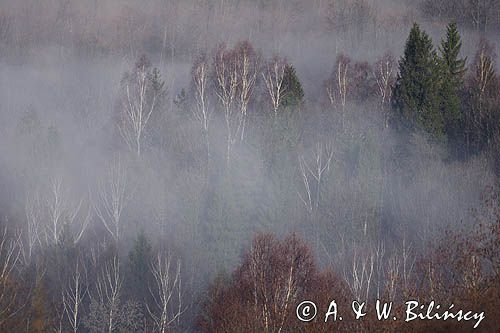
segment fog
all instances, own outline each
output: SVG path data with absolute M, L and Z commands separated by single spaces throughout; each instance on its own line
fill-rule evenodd
M 439 143 L 423 131 L 401 132 L 386 124 L 389 106 L 381 105 L 376 91 L 370 98 L 349 94 L 344 106 L 330 104 L 324 82 L 336 71 L 337 56 L 346 55 L 354 63 L 374 64 L 388 54 L 399 60 L 414 21 L 432 37 L 435 48 L 445 35 L 448 20 L 427 17 L 415 1 L 240 0 L 202 1 L 149 0 L 43 1 L 0 1 L 0 204 L 2 225 L 20 234 L 24 247 L 23 261 L 27 267 L 65 237 L 53 228 L 54 214 L 60 213 L 61 225 L 83 252 L 115 245 L 124 265 L 139 233 L 144 232 L 154 249 L 164 249 L 182 261 L 183 286 L 190 312 L 195 314 L 202 291 L 220 273 L 233 271 L 257 232 L 272 232 L 282 236 L 294 231 L 309 243 L 321 267 L 330 267 L 348 277 L 353 258 L 367 256 L 382 245 L 389 254 L 407 246 L 414 256 L 425 253 L 448 229 L 468 231 L 474 224 L 473 212 L 481 206 L 482 196 L 487 186 L 499 181 L 493 167 L 498 150 L 486 149 L 462 158 L 451 157 L 446 144 Z M 196 94 L 192 79 L 192 65 L 200 54 L 206 53 L 211 66 L 217 45 L 224 42 L 230 50 L 242 40 L 248 40 L 263 64 L 277 54 L 294 67 L 305 94 L 302 103 L 288 116 L 274 116 L 263 76 L 259 71 L 248 108 L 245 138 L 235 140 L 228 158 L 225 114 L 215 91 L 215 79 L 207 87 L 209 157 L 202 128 L 196 114 Z M 120 133 L 119 120 L 126 94 L 122 80 L 144 53 L 159 71 L 167 92 L 144 127 L 141 155 L 129 148 Z M 463 44 L 461 54 L 472 64 L 480 37 L 486 37 L 498 51 L 499 22 L 497 16 L 484 31 L 477 31 L 465 21 L 458 22 Z M 106 200 L 115 201 L 110 192 L 121 186 L 119 217 L 106 214 Z M 36 225 L 30 225 L 29 206 L 37 212 Z M 180 326 L 191 331 L 193 323 L 186 319 Z M 30 243 L 34 253 L 25 254 Z M 109 229 L 116 218 L 118 227 Z M 396 63 L 391 76 L 396 77 Z

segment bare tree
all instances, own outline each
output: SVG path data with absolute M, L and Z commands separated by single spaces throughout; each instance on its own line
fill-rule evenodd
M 389 259 L 386 271 L 386 284 L 385 288 L 387 292 L 388 298 L 389 300 L 393 301 L 395 298 L 397 290 L 397 284 L 400 278 L 400 268 L 401 264 L 400 259 L 397 255 L 394 255 Z
M 84 299 L 88 293 L 88 289 L 86 283 L 86 269 L 85 264 L 80 264 L 81 259 L 77 259 L 74 272 L 68 284 L 62 292 L 63 304 L 66 316 L 71 328 L 72 332 L 76 333 L 81 325 L 82 317 L 82 308 Z
M 239 99 L 240 118 L 239 129 L 241 143 L 244 139 L 248 107 L 254 88 L 257 78 L 259 70 L 259 58 L 251 45 L 248 41 L 238 43 L 238 44 L 235 48 L 236 61 L 239 72 L 239 87 L 238 91 Z
M 241 265 L 234 271 L 231 283 L 215 282 L 209 290 L 207 301 L 203 306 L 203 312 L 207 314 L 201 318 L 199 326 L 202 332 L 299 332 L 303 330 L 303 326 L 296 318 L 296 307 L 302 300 L 313 299 L 319 307 L 327 309 L 331 301 L 328 295 L 335 294 L 337 300 L 348 299 L 344 284 L 332 271 L 321 272 L 317 269 L 310 248 L 295 235 L 291 235 L 280 241 L 270 234 L 258 234 L 254 239 L 250 250 L 244 254 Z M 305 331 L 316 332 L 330 332 L 331 327 L 327 328 L 322 320 L 317 320 L 315 326 L 308 327 Z
M 156 259 L 151 265 L 151 270 L 156 284 L 155 289 L 149 288 L 151 294 L 154 301 L 153 306 L 146 305 L 149 314 L 154 322 L 157 332 L 166 333 L 171 326 L 179 323 L 180 316 L 186 309 L 182 304 L 181 261 L 177 260 L 175 267 L 172 268 L 172 257 L 163 255 L 159 252 Z
M 384 243 L 378 243 L 376 248 L 375 251 L 375 264 L 376 282 L 377 286 L 376 295 L 377 299 L 380 299 L 382 288 L 382 283 L 384 279 L 385 270 L 386 262 L 384 261 L 385 253 L 385 248 Z
M 29 193 L 26 195 L 25 208 L 25 213 L 27 225 L 26 228 L 26 236 L 27 246 L 26 261 L 30 260 L 37 246 L 41 246 L 42 220 L 42 210 L 43 210 L 38 191 L 34 191 L 34 193 Z
M 324 144 L 319 142 L 318 141 L 309 161 L 302 155 L 299 156 L 299 168 L 302 181 L 304 187 L 305 195 L 298 194 L 308 211 L 312 213 L 319 207 L 320 201 L 321 187 L 325 172 L 329 170 L 333 156 L 333 148 L 331 144 L 328 143 Z
M 345 113 L 345 109 L 347 92 L 348 85 L 347 82 L 347 76 L 349 65 L 348 59 L 344 57 L 339 57 L 338 61 L 337 62 L 337 75 L 338 93 L 339 99 L 342 106 L 342 112 Z
M 352 264 L 350 268 L 344 269 L 344 277 L 351 290 L 352 293 L 357 301 L 366 301 L 370 295 L 370 291 L 371 287 L 374 270 L 375 260 L 375 254 L 371 253 L 367 255 L 359 255 L 358 251 L 354 247 L 354 252 L 352 258 Z
M 487 89 L 491 82 L 494 78 L 494 65 L 491 54 L 488 54 L 492 51 L 488 50 L 489 45 L 485 43 L 486 44 L 480 45 L 480 49 L 476 58 L 476 77 L 475 77 L 478 91 L 479 111 L 481 114 L 482 110 L 482 105 Z M 482 114 L 479 115 L 482 116 Z
M 19 298 L 17 286 L 13 275 L 16 269 L 20 264 L 21 258 L 21 234 L 11 238 L 8 233 L 6 227 L 3 227 L 0 233 L 0 324 L 17 313 L 20 310 L 15 305 Z
M 45 232 L 45 238 L 47 243 L 58 244 L 64 233 L 65 229 L 70 230 L 75 232 L 73 240 L 76 244 L 80 240 L 89 223 L 91 211 L 90 207 L 85 215 L 84 213 L 82 219 L 79 218 L 83 209 L 83 198 L 76 202 L 72 200 L 70 192 L 63 182 L 62 176 L 54 176 L 50 178 L 49 191 L 46 201 L 46 209 L 48 221 Z
M 412 253 L 412 249 L 411 244 L 407 244 L 406 236 L 404 237 L 402 242 L 400 255 L 401 255 L 402 282 L 403 282 L 402 288 L 403 288 L 404 297 L 408 297 L 410 296 L 408 292 L 410 290 L 414 268 L 415 263 L 415 259 Z
M 491 27 L 498 25 L 499 21 L 498 13 L 500 9 L 500 3 L 496 0 L 462 0 L 458 1 L 442 0 L 424 0 L 421 4 L 421 9 L 427 16 L 443 20 L 458 20 L 459 23 L 462 23 L 480 32 L 484 33 Z
M 157 104 L 163 91 L 163 83 L 159 82 L 155 82 L 155 74 L 159 80 L 159 73 L 156 71 L 151 72 L 151 64 L 146 56 L 142 56 L 136 64 L 133 72 L 127 73 L 122 81 L 123 96 L 120 111 L 120 122 L 118 127 L 121 135 L 130 150 L 140 156 L 141 154 L 141 147 L 145 129 L 152 114 L 157 108 Z
M 235 112 L 235 108 L 234 104 L 236 103 L 238 87 L 239 83 L 238 68 L 234 52 L 226 49 L 225 45 L 220 45 L 217 50 L 214 59 L 215 82 L 216 90 L 216 94 L 224 112 L 224 117 L 226 125 L 226 162 L 229 166 L 232 145 L 236 142 L 236 138 L 239 130 L 239 115 Z
M 271 102 L 275 116 L 277 115 L 279 107 L 280 107 L 284 92 L 284 88 L 283 85 L 286 62 L 284 59 L 274 56 L 266 65 L 262 74 Z
M 241 42 L 232 50 L 228 50 L 225 45 L 220 45 L 215 52 L 214 61 L 215 82 L 216 94 L 224 112 L 224 117 L 226 125 L 226 162 L 229 164 L 232 146 L 239 140 L 241 143 L 244 139 L 248 108 L 258 75 L 259 69 L 259 58 L 253 49 L 249 42 Z
M 105 332 L 112 333 L 117 329 L 119 322 L 120 303 L 121 291 L 123 283 L 123 278 L 120 271 L 120 266 L 119 259 L 115 256 L 111 261 L 105 264 L 96 282 L 96 289 L 94 294 L 91 294 L 91 298 L 94 305 L 98 305 L 98 311 L 101 311 L 98 318 L 105 319 L 100 323 L 94 323 L 105 328 Z
M 131 197 L 131 193 L 128 193 L 129 189 L 128 179 L 126 167 L 122 161 L 120 155 L 113 157 L 112 161 L 107 163 L 105 167 L 105 174 L 98 180 L 97 189 L 97 198 L 98 202 L 93 203 L 96 214 L 99 219 L 115 241 L 118 241 L 122 235 L 121 216 L 125 206 Z
M 120 263 L 118 258 L 115 254 L 112 259 L 106 262 L 98 275 L 93 291 L 89 293 L 90 299 L 90 309 L 88 314 L 83 321 L 86 328 L 93 332 L 105 332 L 109 333 L 116 332 L 134 332 L 143 331 L 143 317 L 138 303 L 132 301 L 122 302 L 123 275 L 120 268 Z
M 347 97 L 348 87 L 349 89 L 348 74 L 350 62 L 350 59 L 343 55 L 339 55 L 336 62 L 335 69 L 332 73 L 330 78 L 331 79 L 327 80 L 326 87 L 328 97 L 332 106 L 341 105 L 341 112 L 342 128 L 345 124 L 345 110 Z
M 486 31 L 490 21 L 494 19 L 495 12 L 498 12 L 500 6 L 497 0 L 467 0 L 465 5 L 463 9 L 465 13 L 470 13 L 472 24 L 477 31 L 484 32 Z
M 496 108 L 494 100 L 498 90 L 498 81 L 495 74 L 495 64 L 494 60 L 496 55 L 492 46 L 485 39 L 481 39 L 479 43 L 478 49 L 472 66 L 473 70 L 469 76 L 468 83 L 470 94 L 470 102 L 471 108 L 467 116 L 467 129 L 466 138 L 468 146 L 474 145 L 478 148 L 485 143 L 490 144 L 495 131 L 495 112 Z
M 63 186 L 62 177 L 55 176 L 50 179 L 50 188 L 49 195 L 46 200 L 46 205 L 48 216 L 48 226 L 46 226 L 46 239 L 47 243 L 58 244 L 63 231 L 63 226 L 66 212 L 69 204 L 66 190 Z
M 265 332 L 279 332 L 283 331 L 287 317 L 293 304 L 297 301 L 307 273 L 313 274 L 314 266 L 308 248 L 294 235 L 288 237 L 280 244 L 273 238 L 265 234 L 254 239 L 252 246 L 252 250 L 245 259 L 244 268 L 247 272 L 252 293 L 255 318 L 260 320 Z
M 110 244 L 108 243 L 108 239 L 104 238 L 102 240 L 98 240 L 94 242 L 94 244 L 90 247 L 89 252 L 89 262 L 93 269 L 97 268 L 100 264 L 100 259 L 104 252 L 109 248 Z
M 380 99 L 382 105 L 386 105 L 390 100 L 392 93 L 392 85 L 394 80 L 395 66 L 395 60 L 391 55 L 387 54 L 374 64 L 374 68 L 373 72 L 377 85 Z
M 386 291 L 390 300 L 394 300 L 399 288 L 401 289 L 400 291 L 405 298 L 411 296 L 411 292 L 414 292 L 413 274 L 415 263 L 415 259 L 412 253 L 411 246 L 407 244 L 406 237 L 404 237 L 400 248 L 396 248 L 388 261 L 386 271 L 385 285 Z
M 74 227 L 75 232 L 73 235 L 73 240 L 74 244 L 76 244 L 80 241 L 86 230 L 89 225 L 93 215 L 93 211 L 92 206 L 89 199 L 85 205 L 86 207 L 84 210 L 83 208 L 78 211 L 80 211 L 79 218 L 76 223 L 72 223 L 77 227 Z M 79 207 L 82 207 L 82 204 L 80 204 Z
M 203 134 L 205 141 L 208 161 L 210 158 L 209 125 L 209 123 L 211 116 L 207 92 L 208 86 L 209 64 L 205 55 L 201 55 L 195 62 L 192 69 L 192 80 L 194 88 L 196 104 L 196 111 L 194 115 L 197 121 L 201 123 Z

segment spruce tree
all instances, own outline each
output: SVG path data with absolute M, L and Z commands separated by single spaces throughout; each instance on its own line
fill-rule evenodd
M 282 102 L 282 107 L 295 107 L 300 106 L 303 101 L 304 95 L 304 91 L 293 66 L 289 65 L 286 65 L 284 70 L 283 83 L 283 88 L 284 94 Z
M 166 122 L 167 122 L 165 109 L 167 98 L 167 89 L 164 81 L 161 76 L 159 69 L 155 67 L 148 75 L 149 85 L 147 90 L 149 103 L 155 100 L 155 106 L 150 119 L 150 128 L 149 135 L 145 135 L 148 144 L 152 146 L 158 146 L 162 147 L 167 141 L 165 130 Z
M 436 138 L 441 138 L 443 133 L 444 121 L 442 114 L 439 107 L 439 69 L 437 56 L 433 46 L 432 41 L 425 31 L 422 31 L 418 25 L 414 24 L 407 39 L 405 47 L 404 55 L 399 62 L 399 72 L 393 94 L 393 107 L 398 112 L 403 124 L 413 129 L 419 128 L 424 130 L 432 135 Z
M 440 95 L 440 106 L 444 119 L 444 128 L 446 136 L 454 143 L 460 130 L 460 125 L 463 121 L 463 117 L 461 113 L 461 92 L 464 82 L 464 76 L 466 69 L 466 58 L 459 58 L 462 42 L 456 24 L 457 23 L 453 22 L 448 25 L 447 30 L 446 39 L 442 40 L 440 48 L 440 57 L 439 61 L 440 65 L 441 80 Z
M 129 251 L 129 271 L 130 275 L 129 284 L 131 294 L 138 300 L 143 301 L 149 296 L 148 291 L 148 280 L 150 272 L 149 266 L 152 258 L 152 247 L 148 238 L 143 230 L 141 230 L 135 239 L 133 248 Z

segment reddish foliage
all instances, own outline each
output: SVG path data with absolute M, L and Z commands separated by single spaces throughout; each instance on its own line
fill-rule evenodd
M 318 314 L 328 309 L 328 305 L 334 297 L 337 302 L 345 304 L 346 299 L 343 284 L 332 272 L 318 272 L 311 252 L 307 245 L 295 235 L 290 235 L 281 241 L 271 234 L 259 234 L 254 239 L 251 250 L 244 255 L 242 264 L 234 273 L 229 281 L 217 280 L 210 288 L 207 299 L 203 307 L 204 312 L 199 321 L 199 328 L 204 332 L 265 332 L 276 331 L 295 332 L 301 330 L 307 332 L 319 332 L 326 331 L 339 323 L 324 323 L 324 319 L 320 315 L 313 321 L 309 323 L 300 322 L 296 317 L 295 313 L 297 305 L 304 300 L 314 300 L 318 307 Z

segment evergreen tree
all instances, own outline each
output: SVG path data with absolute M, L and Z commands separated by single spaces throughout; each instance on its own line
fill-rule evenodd
M 282 104 L 282 106 L 286 108 L 289 107 L 294 108 L 301 105 L 303 101 L 304 96 L 304 92 L 301 84 L 299 80 L 294 67 L 290 65 L 286 65 L 284 70 L 283 83 L 283 88 L 284 94 Z
M 167 140 L 165 128 L 167 121 L 166 104 L 168 93 L 165 83 L 161 76 L 159 69 L 155 67 L 148 75 L 150 89 L 148 89 L 148 99 L 151 101 L 155 100 L 154 105 L 154 110 L 151 115 L 150 124 L 150 130 L 149 134 L 146 138 L 150 146 L 158 146 L 163 147 L 166 143 Z
M 394 108 L 398 113 L 403 123 L 411 128 L 420 128 L 428 132 L 436 138 L 440 138 L 443 134 L 444 122 L 443 116 L 439 107 L 439 69 L 437 56 L 433 46 L 431 38 L 415 23 L 411 30 L 405 46 L 404 56 L 399 62 L 399 72 L 394 90 L 392 103 Z
M 149 298 L 148 285 L 150 274 L 150 264 L 152 256 L 152 247 L 148 239 L 143 231 L 140 231 L 129 254 L 129 265 L 130 279 L 129 281 L 130 291 L 137 301 L 143 301 Z
M 461 92 L 464 82 L 464 76 L 466 69 L 466 58 L 459 58 L 460 51 L 462 45 L 460 36 L 455 21 L 448 25 L 447 30 L 446 39 L 442 40 L 440 48 L 440 64 L 441 76 L 440 99 L 440 105 L 444 120 L 444 129 L 447 136 L 452 142 L 456 141 L 458 133 L 460 132 L 460 125 L 463 121 L 463 117 L 461 113 Z

